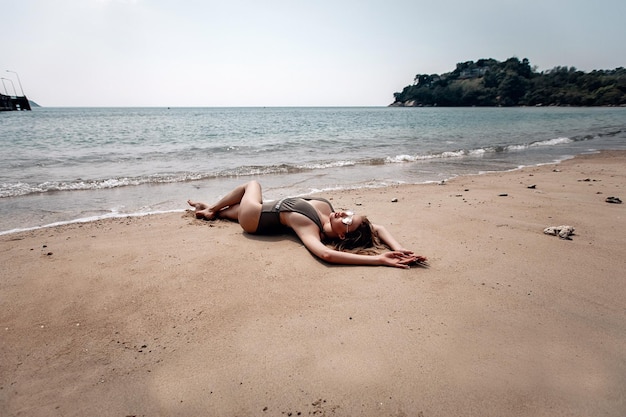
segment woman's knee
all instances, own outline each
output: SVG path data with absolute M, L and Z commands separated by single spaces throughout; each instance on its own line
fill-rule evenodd
M 259 182 L 255 180 L 251 180 L 244 185 L 244 192 L 241 203 L 245 205 L 250 204 L 262 204 L 262 191 L 261 186 Z
M 256 180 L 250 180 L 245 184 L 245 188 L 246 192 L 250 191 L 251 192 L 260 194 L 262 190 L 261 184 Z

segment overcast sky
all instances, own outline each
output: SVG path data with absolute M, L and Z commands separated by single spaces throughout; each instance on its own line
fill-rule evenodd
M 176 0 L 6 0 L 1 6 L 0 75 L 14 82 L 3 81 L 9 94 L 20 89 L 15 70 L 28 97 L 44 106 L 385 106 L 393 101 L 393 93 L 410 84 L 417 73 L 442 73 L 454 70 L 456 63 L 490 57 L 502 61 L 513 56 L 527 59 L 540 71 L 559 66 L 572 66 L 585 71 L 626 67 L 626 0 L 466 0 L 380 0 Z

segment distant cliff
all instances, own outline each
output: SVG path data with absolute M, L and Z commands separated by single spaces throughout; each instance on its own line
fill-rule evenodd
M 514 57 L 502 62 L 492 59 L 481 59 L 476 62 L 470 61 L 457 64 L 454 71 L 443 74 L 417 74 L 412 85 L 407 86 L 400 92 L 394 93 L 394 102 L 389 106 L 406 107 L 431 106 L 620 106 L 626 105 L 626 69 L 620 67 L 613 70 L 597 70 L 587 73 L 577 70 L 573 67 L 556 67 L 551 70 L 539 73 L 531 67 L 527 58 L 520 60 Z

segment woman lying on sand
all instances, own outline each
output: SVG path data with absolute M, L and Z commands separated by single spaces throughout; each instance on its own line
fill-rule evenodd
M 335 211 L 329 201 L 321 198 L 287 198 L 277 201 L 263 203 L 261 187 L 257 181 L 251 181 L 237 187 L 212 206 L 199 202 L 187 201 L 195 210 L 196 218 L 211 220 L 219 218 L 237 221 L 246 232 L 253 234 L 276 234 L 292 228 L 308 250 L 321 259 L 330 263 L 360 265 L 380 265 L 407 268 L 412 264 L 425 264 L 426 258 L 403 248 L 383 226 L 372 224 L 365 216 L 357 215 L 350 211 Z M 376 250 L 392 249 L 380 253 Z

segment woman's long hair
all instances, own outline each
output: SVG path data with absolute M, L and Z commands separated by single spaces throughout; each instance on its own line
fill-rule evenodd
M 345 239 L 337 239 L 329 242 L 329 246 L 336 250 L 359 254 L 363 254 L 372 255 L 377 254 L 382 250 L 389 250 L 381 241 L 377 233 L 375 232 L 371 223 L 367 217 L 363 216 L 362 218 L 362 222 L 357 229 L 346 234 Z

